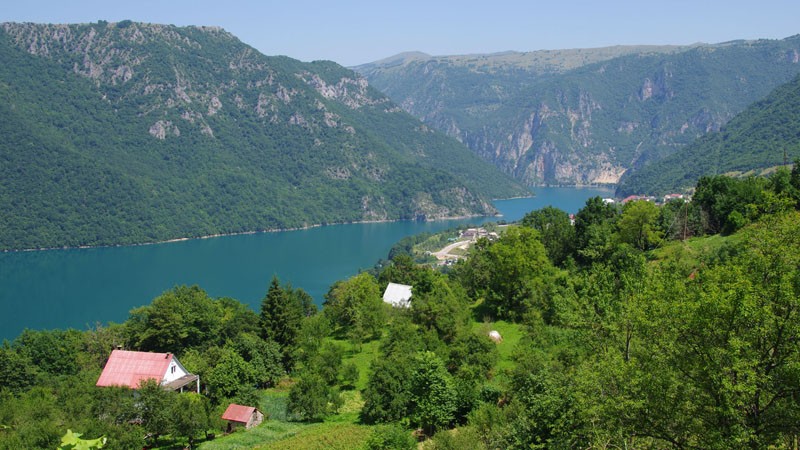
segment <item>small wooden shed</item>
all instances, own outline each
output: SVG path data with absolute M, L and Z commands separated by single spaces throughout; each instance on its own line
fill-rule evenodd
M 228 431 L 230 432 L 237 427 L 244 426 L 246 430 L 252 428 L 263 422 L 265 416 L 259 410 L 254 407 L 240 405 L 234 404 L 230 404 L 222 416 L 222 419 L 228 421 Z

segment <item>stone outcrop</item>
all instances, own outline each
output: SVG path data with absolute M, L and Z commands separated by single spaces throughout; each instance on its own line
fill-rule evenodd
M 718 130 L 739 111 L 800 72 L 800 35 L 778 41 L 737 41 L 730 43 L 681 47 L 623 47 L 435 57 L 422 54 L 407 54 L 356 67 L 370 82 L 423 122 L 461 141 L 486 160 L 528 185 L 616 184 L 624 174 L 675 152 L 706 133 Z

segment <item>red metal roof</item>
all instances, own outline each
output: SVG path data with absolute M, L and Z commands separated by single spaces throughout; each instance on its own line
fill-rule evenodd
M 248 423 L 254 412 L 256 408 L 234 404 L 230 404 L 229 406 L 223 414 L 221 419 L 232 421 L 244 423 Z
M 155 379 L 160 383 L 163 379 L 174 356 L 169 353 L 157 353 L 117 350 L 113 350 L 96 384 L 98 386 L 126 386 L 132 388 L 138 388 L 141 382 L 148 379 Z

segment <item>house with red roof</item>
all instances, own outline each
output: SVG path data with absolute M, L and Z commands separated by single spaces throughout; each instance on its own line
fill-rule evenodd
M 244 426 L 246 430 L 261 424 L 265 416 L 255 407 L 252 407 L 234 404 L 230 404 L 222 416 L 222 419 L 228 421 L 228 432 L 232 431 L 235 427 Z
M 200 385 L 199 376 L 189 373 L 172 353 L 158 353 L 118 350 L 113 350 L 96 384 L 103 387 L 114 386 L 122 386 L 137 389 L 143 381 L 152 379 L 157 381 L 166 390 L 179 390 L 183 392 L 186 387 L 193 384 L 198 394 Z

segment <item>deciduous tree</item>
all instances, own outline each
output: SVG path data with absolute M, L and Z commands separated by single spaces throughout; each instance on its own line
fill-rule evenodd
M 341 405 L 341 398 L 337 389 L 331 386 L 317 373 L 313 371 L 308 371 L 301 374 L 299 379 L 290 389 L 287 406 L 289 412 L 298 416 L 301 420 L 314 421 L 319 421 L 331 414 L 335 413 Z
M 657 219 L 659 215 L 659 208 L 653 203 L 648 201 L 640 200 L 626 203 L 623 208 L 622 213 L 617 223 L 617 227 L 619 235 L 621 241 L 643 251 L 651 248 L 661 242 L 662 233 L 657 226 Z
M 459 269 L 459 278 L 466 287 L 469 294 L 476 299 L 483 298 L 486 308 L 497 318 L 517 318 L 534 306 L 544 309 L 548 308 L 547 287 L 556 271 L 547 256 L 537 231 L 526 227 L 510 228 L 498 241 L 491 243 L 484 241 L 476 246 L 466 264 Z
M 172 413 L 172 421 L 170 429 L 173 436 L 178 436 L 188 438 L 189 448 L 194 448 L 194 443 L 197 436 L 207 431 L 210 425 L 209 414 L 209 410 L 206 398 L 194 393 L 184 393 L 172 399 L 171 409 Z
M 422 428 L 431 435 L 436 431 L 448 425 L 454 420 L 457 403 L 457 395 L 452 377 L 447 371 L 441 359 L 432 352 L 419 352 L 414 359 L 414 371 L 410 381 L 409 394 L 411 417 L 412 422 Z
M 525 215 L 521 221 L 522 225 L 536 229 L 544 246 L 548 256 L 554 265 L 561 266 L 568 258 L 574 254 L 575 248 L 575 228 L 571 223 L 569 214 L 555 207 L 549 206 L 542 209 L 531 212 Z
M 133 347 L 144 351 L 167 352 L 175 352 L 193 347 L 206 348 L 216 343 L 219 330 L 219 308 L 206 292 L 197 286 L 178 286 L 160 295 L 148 305 L 132 310 L 127 325 Z
M 347 280 L 335 283 L 326 295 L 325 310 L 335 324 L 344 328 L 348 337 L 355 342 L 361 342 L 380 335 L 386 320 L 386 316 L 379 286 L 373 276 L 367 273 L 362 273 Z

